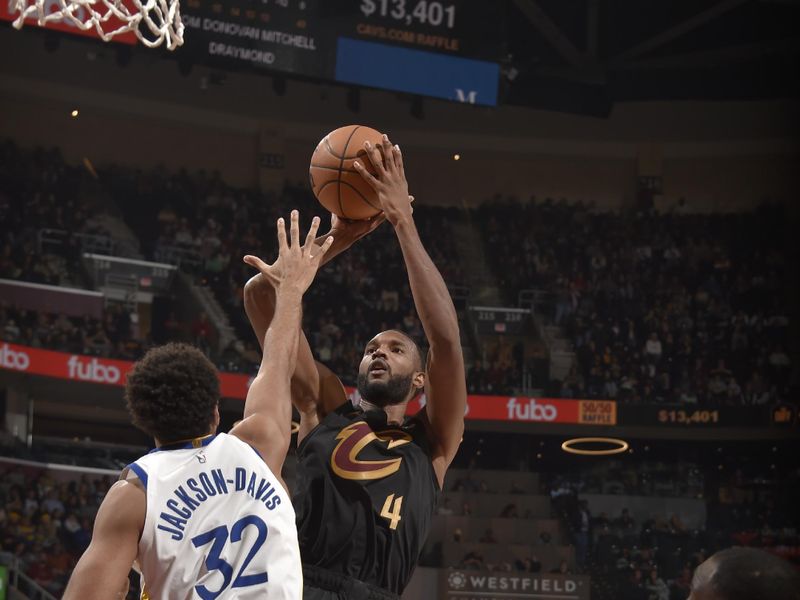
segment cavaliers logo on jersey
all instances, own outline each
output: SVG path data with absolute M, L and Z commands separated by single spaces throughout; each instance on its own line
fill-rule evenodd
M 344 428 L 337 434 L 336 438 L 339 442 L 332 452 L 330 461 L 331 467 L 335 474 L 342 478 L 352 480 L 368 480 L 384 478 L 396 472 L 399 468 L 402 461 L 400 457 L 382 460 L 367 460 L 358 458 L 359 453 L 369 444 L 373 442 L 386 444 L 389 450 L 412 441 L 411 435 L 397 429 L 374 432 L 365 421 L 357 421 Z

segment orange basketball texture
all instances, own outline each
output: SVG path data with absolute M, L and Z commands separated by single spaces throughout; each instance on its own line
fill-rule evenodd
M 313 191 L 320 203 L 329 211 L 340 217 L 353 220 L 368 219 L 380 213 L 381 209 L 376 193 L 354 168 L 352 163 L 357 159 L 372 175 L 376 173 L 364 149 L 364 141 L 370 141 L 374 146 L 382 142 L 382 134 L 376 130 L 365 126 L 349 125 L 332 131 L 321 140 L 313 153 L 309 170 L 310 183 Z

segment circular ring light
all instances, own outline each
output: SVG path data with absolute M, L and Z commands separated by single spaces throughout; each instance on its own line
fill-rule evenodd
M 567 440 L 562 443 L 561 447 L 565 452 L 582 455 L 610 455 L 622 453 L 629 449 L 629 444 L 625 441 L 617 438 L 599 437 L 587 437 L 583 438 L 575 438 Z M 578 445 L 587 443 L 602 443 L 607 444 L 612 447 L 602 449 L 592 450 L 575 447 Z

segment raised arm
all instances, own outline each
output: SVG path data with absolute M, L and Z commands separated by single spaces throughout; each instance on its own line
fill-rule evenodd
M 123 599 L 127 591 L 128 576 L 138 552 L 138 545 L 145 518 L 146 508 L 145 491 L 132 482 L 118 481 L 110 489 L 103 501 L 96 516 L 91 543 L 78 562 L 73 572 L 63 598 L 65 600 L 96 600 Z
M 301 331 L 300 335 L 296 366 L 291 379 L 292 402 L 301 414 L 301 438 L 316 425 L 319 419 L 342 404 L 346 399 L 345 390 L 338 377 L 324 365 L 314 360 L 307 338 Z M 258 340 L 263 349 L 264 336 L 273 318 L 275 310 L 275 289 L 268 278 L 259 273 L 247 282 L 244 289 L 244 304 L 246 313 Z M 360 238 L 375 230 L 385 219 L 382 214 L 367 221 L 345 221 L 332 215 L 331 229 L 327 235 L 317 238 L 316 244 L 320 246 L 327 237 L 333 237 L 333 244 L 323 256 L 321 266 L 339 254 L 347 249 Z
M 292 402 L 301 415 L 301 427 L 310 431 L 325 414 L 343 403 L 346 398 L 344 389 L 337 376 L 322 364 L 315 361 L 306 336 L 298 328 L 299 338 L 297 359 L 291 380 L 291 390 Z M 276 292 L 271 282 L 262 275 L 258 274 L 247 282 L 244 291 L 244 305 L 247 316 L 262 348 L 265 333 L 274 317 L 275 311 Z M 306 431 L 301 430 L 300 437 L 304 437 Z
M 414 303 L 430 346 L 428 356 L 425 388 L 427 399 L 425 410 L 434 447 L 434 466 L 441 485 L 446 470 L 456 453 L 463 435 L 466 400 L 466 380 L 457 315 L 444 281 L 421 242 L 413 218 L 413 213 L 400 150 L 384 136 L 383 145 L 376 147 L 366 144 L 367 155 L 377 170 L 377 177 L 373 177 L 359 162 L 355 163 L 356 169 L 377 192 L 387 220 L 393 225 L 402 250 Z
M 318 248 L 314 239 L 320 220 L 315 216 L 303 247 L 299 241 L 299 216 L 296 210 L 291 212 L 290 243 L 287 243 L 284 219 L 278 219 L 279 258 L 272 266 L 253 256 L 245 256 L 245 262 L 258 269 L 275 287 L 275 312 L 262 342 L 263 352 L 259 371 L 248 391 L 242 420 L 231 432 L 255 447 L 273 472 L 279 475 L 287 452 L 291 435 L 291 399 L 290 382 L 298 352 L 302 306 L 302 296 L 309 286 L 325 253 L 334 241 L 330 237 Z

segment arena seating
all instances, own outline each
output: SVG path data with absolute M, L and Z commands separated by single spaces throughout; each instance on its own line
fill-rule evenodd
M 623 402 L 662 402 L 696 404 L 763 404 L 788 399 L 792 360 L 788 353 L 790 309 L 780 290 L 791 269 L 780 251 L 790 234 L 780 208 L 766 206 L 752 214 L 706 215 L 635 213 L 601 213 L 582 203 L 534 199 L 526 203 L 495 198 L 471 210 L 418 206 L 415 213 L 423 239 L 449 284 L 455 288 L 469 283 L 468 266 L 454 240 L 454 227 L 467 223 L 478 229 L 507 304 L 516 305 L 521 291 L 535 290 L 544 301 L 537 309 L 538 319 L 561 327 L 575 352 L 575 362 L 563 380 L 549 380 L 529 352 L 502 339 L 481 338 L 481 352 L 468 361 L 469 386 L 474 393 L 521 394 L 521 371 L 540 373 L 533 386 L 552 396 L 616 399 Z M 113 243 L 90 217 L 104 211 L 121 214 L 138 236 L 145 258 L 171 262 L 212 288 L 240 337 L 234 348 L 207 348 L 218 364 L 238 370 L 251 371 L 259 358 L 242 306 L 242 287 L 252 271 L 240 261 L 244 252 L 274 256 L 274 219 L 291 208 L 299 208 L 306 218 L 320 210 L 307 188 L 289 185 L 279 194 L 232 188 L 216 173 L 170 173 L 160 169 L 144 172 L 111 165 L 100 169 L 100 184 L 84 169 L 66 165 L 57 150 L 23 150 L 6 141 L 2 146 L 0 213 L 11 226 L 2 230 L 0 277 L 79 286 L 86 284 L 77 256 L 87 244 Z M 319 358 L 352 385 L 355 366 L 366 339 L 381 328 L 397 327 L 421 338 L 420 322 L 404 301 L 409 295 L 398 246 L 386 225 L 326 267 L 307 296 L 305 329 Z M 115 317 L 104 318 L 95 351 L 130 358 L 148 347 L 146 331 L 133 340 L 104 326 Z M 26 314 L 30 333 L 6 313 L 0 326 L 11 336 L 38 343 L 37 315 Z M 182 322 L 173 315 L 160 325 L 194 343 L 196 323 Z
M 454 467 L 448 473 L 421 565 L 507 572 L 550 573 L 589 573 L 592 583 L 592 598 L 629 600 L 649 598 L 685 600 L 693 568 L 717 549 L 735 544 L 762 547 L 797 563 L 800 559 L 800 523 L 793 504 L 799 486 L 797 469 L 777 471 L 757 460 L 729 473 L 689 463 L 703 492 L 699 499 L 696 490 L 645 491 L 637 481 L 643 473 L 652 472 L 660 461 L 646 460 L 632 464 L 612 466 L 623 486 L 608 494 L 595 493 L 598 488 L 580 486 L 600 474 L 595 468 L 572 469 L 565 479 L 564 473 Z M 97 506 L 114 479 L 114 471 L 75 467 L 70 470 L 56 470 L 0 459 L 0 550 L 20 556 L 28 573 L 57 596 L 63 589 L 66 575 L 88 540 Z M 54 462 L 120 466 L 145 449 L 109 447 L 44 440 L 31 453 L 23 447 L 4 448 L 3 454 Z M 589 529 L 586 556 L 580 556 L 580 501 L 588 500 Z M 681 469 L 659 466 L 664 476 L 681 477 Z M 286 476 L 291 480 L 293 456 L 289 458 Z M 614 510 L 601 510 L 605 496 Z M 779 486 L 767 485 L 771 481 L 782 481 Z
M 494 199 L 472 210 L 419 207 L 414 211 L 424 240 L 449 284 L 465 287 L 470 281 L 453 228 L 476 226 L 507 305 L 516 305 L 524 289 L 537 292 L 537 318 L 566 332 L 577 360 L 564 380 L 540 382 L 553 395 L 647 403 L 762 404 L 789 399 L 792 365 L 787 353 L 791 310 L 779 291 L 791 268 L 779 250 L 787 234 L 779 209 L 768 206 L 746 216 L 600 213 L 583 204 L 547 200 L 525 203 Z M 590 573 L 595 598 L 685 598 L 691 571 L 712 549 L 733 543 L 762 546 L 797 562 L 800 547 L 797 518 L 778 495 L 755 490 L 766 464 L 720 479 L 697 465 L 642 462 L 634 469 L 609 462 L 583 472 L 542 473 L 526 459 L 509 471 L 511 458 L 495 456 L 488 470 L 461 463 L 449 472 L 421 564 L 497 571 Z M 56 150 L 23 150 L 7 141 L 0 146 L 0 218 L 9 225 L 0 232 L 0 278 L 71 287 L 89 286 L 79 255 L 87 249 L 115 253 L 114 241 L 94 215 L 118 212 L 137 235 L 145 258 L 178 264 L 183 272 L 212 289 L 236 329 L 244 349 L 216 348 L 208 342 L 203 320 L 186 322 L 171 314 L 161 326 L 171 337 L 199 344 L 227 369 L 251 371 L 260 359 L 242 308 L 242 286 L 252 272 L 239 261 L 244 252 L 274 256 L 273 221 L 290 208 L 299 208 L 306 219 L 320 210 L 305 188 L 288 184 L 279 195 L 228 187 L 218 174 L 133 170 L 111 165 L 100 170 L 100 184 L 88 170 L 67 165 Z M 365 340 L 376 331 L 394 326 L 422 338 L 420 321 L 404 302 L 409 294 L 399 249 L 387 225 L 324 268 L 307 296 L 304 327 L 317 354 L 350 384 Z M 92 517 L 113 478 L 0 463 L 0 537 L 3 549 L 21 557 L 28 573 L 56 595 L 90 534 Z M 119 304 L 108 303 L 99 319 L 40 312 L 0 303 L 0 340 L 97 356 L 137 359 L 152 343 L 150 334 L 133 329 L 130 316 Z M 468 384 L 472 393 L 516 393 L 529 352 L 501 336 L 487 336 L 468 364 Z M 2 452 L 5 456 L 118 469 L 131 457 L 69 445 L 30 451 L 13 443 Z M 582 500 L 587 500 L 588 531 L 582 526 Z M 478 448 L 476 440 L 465 439 L 465 454 Z M 630 506 L 626 515 L 608 508 Z M 785 473 L 786 481 L 796 481 L 798 473 Z
M 588 548 L 584 568 L 592 576 L 593 598 L 631 600 L 649 598 L 683 600 L 687 597 L 693 569 L 717 549 L 735 545 L 756 546 L 798 562 L 797 549 L 800 542 L 800 524 L 795 509 L 798 472 L 795 468 L 776 469 L 761 457 L 744 458 L 737 454 L 713 468 L 713 460 L 698 464 L 683 461 L 668 465 L 661 461 L 648 460 L 627 466 L 610 464 L 619 485 L 609 494 L 596 494 L 602 484 L 596 468 L 572 470 L 566 478 L 561 472 L 545 476 L 553 500 L 554 513 L 560 516 L 568 538 L 580 546 L 582 510 L 588 518 Z M 689 487 L 675 486 L 670 489 L 653 487 L 647 474 L 655 471 L 675 481 L 690 474 Z M 761 503 L 752 502 L 758 494 Z M 588 502 L 583 510 L 580 501 Z
M 93 521 L 101 501 L 115 479 L 110 475 L 91 475 L 77 471 L 51 471 L 32 466 L 26 466 L 0 461 L 0 494 L 3 500 L 0 506 L 0 541 L 3 551 L 10 551 L 20 560 L 27 574 L 54 595 L 60 595 L 78 558 L 90 542 Z
M 672 402 L 726 404 L 761 404 L 788 398 L 789 359 L 787 355 L 790 305 L 782 290 L 792 269 L 783 252 L 793 233 L 781 207 L 766 205 L 751 214 L 707 215 L 599 212 L 582 203 L 532 199 L 527 203 L 496 199 L 478 207 L 475 222 L 482 225 L 489 257 L 508 302 L 515 302 L 522 290 L 537 290 L 545 299 L 542 316 L 565 331 L 576 354 L 576 362 L 564 382 L 555 382 L 548 392 L 566 397 L 613 398 L 628 402 Z

